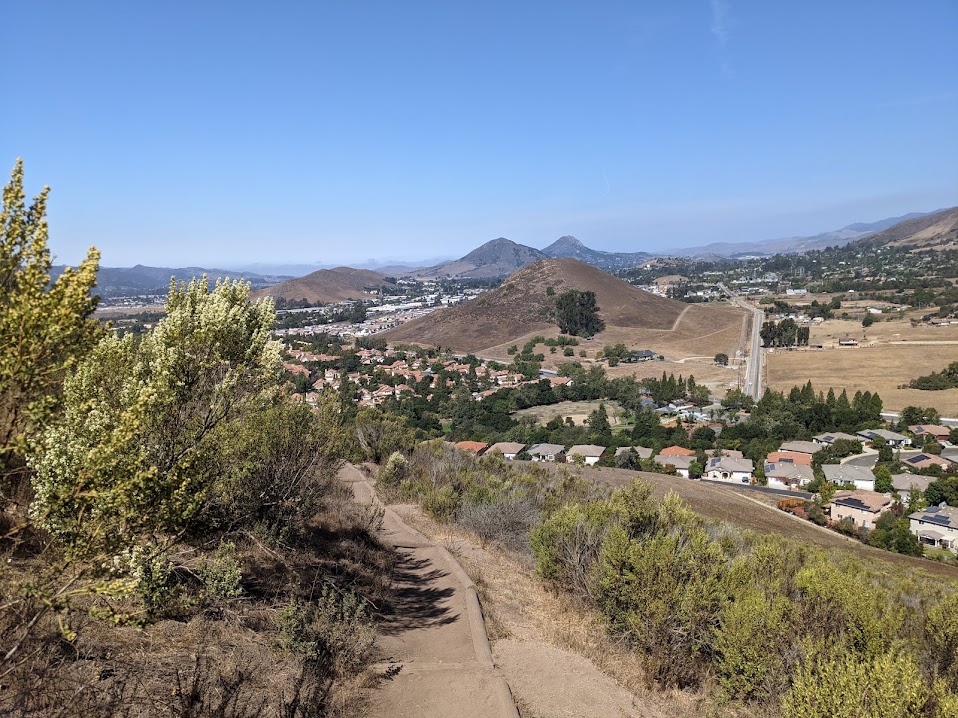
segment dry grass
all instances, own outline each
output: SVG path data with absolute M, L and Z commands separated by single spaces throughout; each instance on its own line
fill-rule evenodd
M 958 326 L 932 327 L 921 325 L 914 327 L 906 320 L 877 323 L 865 330 L 858 321 L 830 320 L 812 329 L 810 342 L 825 345 L 825 350 L 793 351 L 777 351 L 767 354 L 768 383 L 772 388 L 785 391 L 811 380 L 816 389 L 826 391 L 830 387 L 839 392 L 845 388 L 851 395 L 857 390 L 879 392 L 886 410 L 897 411 L 908 405 L 933 406 L 945 416 L 958 416 L 958 389 L 939 391 L 926 391 L 898 388 L 912 379 L 942 369 L 958 357 Z M 837 339 L 850 336 L 864 343 L 858 348 L 836 348 Z
M 616 426 L 620 423 L 620 418 L 624 413 L 620 406 L 612 401 L 564 401 L 556 404 L 532 407 L 515 412 L 514 416 L 519 417 L 526 416 L 533 417 L 539 424 L 544 424 L 557 417 L 563 418 L 571 417 L 577 426 L 583 425 L 586 418 L 601 405 L 605 406 L 609 415 L 610 425 Z
M 626 376 L 633 376 L 637 379 L 648 378 L 660 378 L 663 371 L 667 374 L 681 375 L 685 377 L 692 375 L 698 384 L 704 384 L 721 397 L 727 389 L 736 387 L 739 373 L 735 366 L 723 367 L 714 364 L 713 357 L 701 357 L 681 361 L 649 362 L 634 364 L 623 364 L 606 369 L 606 373 L 609 378 L 616 378 Z
M 592 341 L 575 348 L 576 358 L 583 349 L 590 360 L 606 345 L 621 343 L 633 348 L 647 348 L 675 358 L 724 352 L 733 355 L 740 342 L 745 312 L 730 304 L 685 304 L 648 293 L 606 273 L 573 260 L 555 260 L 520 270 L 496 290 L 486 293 L 478 300 L 435 312 L 428 317 L 410 322 L 383 335 L 391 342 L 418 342 L 474 352 L 485 357 L 508 362 L 507 348 L 513 344 L 521 345 L 539 333 L 546 338 L 558 336 L 558 328 L 547 319 L 551 307 L 545 290 L 552 285 L 557 293 L 572 288 L 595 291 L 602 316 L 608 328 Z M 563 361 L 561 351 L 547 355 L 547 361 Z
M 714 355 L 724 353 L 733 358 L 746 336 L 746 313 L 733 304 L 688 304 L 671 329 L 644 329 L 611 325 L 591 341 L 581 340 L 579 346 L 573 347 L 574 357 L 564 357 L 560 347 L 554 355 L 540 345 L 536 350 L 545 354 L 544 367 L 555 369 L 565 363 L 576 361 L 587 367 L 597 362 L 597 354 L 606 346 L 621 343 L 632 349 L 649 349 L 661 353 L 668 361 L 662 362 L 655 361 L 609 367 L 603 363 L 609 377 L 634 375 L 639 378 L 661 375 L 662 370 L 685 375 L 694 374 L 696 380 L 721 393 L 726 389 L 736 387 L 737 373 L 735 367 L 719 367 L 714 364 Z M 548 338 L 556 338 L 559 334 L 555 325 L 543 325 L 518 337 L 477 352 L 481 357 L 509 364 L 513 359 L 506 351 L 514 344 L 520 347 L 538 335 Z
M 718 353 L 725 353 L 733 357 L 741 341 L 746 313 L 738 307 L 725 303 L 689 304 L 672 328 L 664 329 L 632 329 L 612 326 L 593 342 L 603 345 L 621 342 L 630 347 L 650 349 L 663 355 L 669 360 L 695 356 L 713 357 Z
M 305 660 L 300 654 L 280 649 L 281 612 L 291 599 L 314 600 L 328 584 L 340 595 L 354 589 L 377 608 L 388 611 L 394 552 L 380 545 L 369 533 L 369 511 L 351 501 L 351 494 L 338 484 L 332 484 L 325 505 L 309 527 L 309 535 L 297 546 L 267 548 L 251 535 L 232 535 L 243 572 L 241 597 L 213 602 L 188 591 L 143 628 L 123 627 L 85 617 L 86 604 L 79 600 L 70 624 L 77 637 L 68 643 L 57 628 L 58 616 L 46 615 L 24 644 L 18 660 L 3 664 L 0 715 L 121 717 L 217 715 L 223 718 L 352 716 L 363 715 L 366 691 L 378 678 L 369 667 L 344 669 L 324 652 Z M 23 551 L 8 556 L 0 592 L 8 596 L 38 571 L 38 558 Z M 0 644 L 9 647 L 37 606 L 23 605 L 17 614 L 11 609 L 0 614 Z M 196 552 L 184 546 L 177 557 Z M 129 609 L 139 605 L 127 599 Z

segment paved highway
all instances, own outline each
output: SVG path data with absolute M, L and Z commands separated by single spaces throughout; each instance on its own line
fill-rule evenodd
M 760 333 L 764 317 L 764 312 L 745 300 L 722 284 L 718 284 L 719 288 L 729 296 L 733 301 L 743 308 L 751 312 L 753 316 L 750 348 L 746 362 L 746 376 L 743 391 L 756 400 L 760 399 L 764 392 L 762 381 L 762 370 L 763 356 Z

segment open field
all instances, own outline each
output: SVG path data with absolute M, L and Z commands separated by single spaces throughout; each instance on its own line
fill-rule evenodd
M 689 304 L 670 329 L 636 329 L 614 326 L 597 336 L 593 342 L 604 346 L 622 342 L 631 348 L 649 349 L 663 355 L 668 359 L 678 359 L 693 356 L 713 356 L 717 353 L 725 353 L 733 357 L 741 339 L 746 315 L 739 307 L 724 303 Z
M 715 364 L 712 356 L 699 358 L 689 358 L 682 361 L 653 361 L 634 364 L 620 364 L 616 367 L 606 368 L 607 377 L 614 378 L 633 375 L 636 379 L 649 378 L 660 378 L 663 373 L 686 377 L 693 375 L 697 383 L 707 385 L 717 396 L 724 396 L 726 389 L 735 388 L 738 377 L 738 369 L 734 366 L 723 367 Z
M 710 483 L 665 475 L 616 469 L 587 467 L 581 470 L 583 476 L 598 483 L 613 486 L 624 485 L 638 478 L 652 482 L 656 496 L 663 496 L 669 492 L 675 492 L 697 512 L 705 516 L 725 520 L 745 528 L 765 533 L 776 533 L 827 549 L 843 549 L 851 551 L 869 560 L 881 560 L 922 570 L 934 575 L 958 580 L 958 567 L 923 559 L 919 559 L 889 552 L 868 546 L 778 510 L 768 496 L 757 492 L 748 492 Z
M 645 329 L 612 326 L 589 341 L 580 338 L 573 357 L 564 357 L 560 347 L 554 355 L 543 345 L 537 346 L 536 351 L 545 354 L 544 367 L 554 369 L 564 363 L 577 361 L 587 366 L 596 361 L 596 355 L 606 346 L 622 343 L 631 349 L 649 349 L 665 356 L 668 361 L 618 365 L 606 370 L 610 377 L 634 375 L 638 377 L 660 376 L 662 371 L 695 375 L 697 381 L 716 387 L 735 386 L 736 369 L 716 367 L 713 360 L 716 353 L 725 353 L 733 358 L 745 334 L 747 314 L 732 304 L 688 304 L 670 329 Z M 516 339 L 479 352 L 482 357 L 508 363 L 513 360 L 506 351 L 514 344 L 520 347 L 537 335 L 552 339 L 560 334 L 554 325 L 542 330 L 532 331 Z
M 589 415 L 601 405 L 605 405 L 609 418 L 610 425 L 614 427 L 621 423 L 625 412 L 619 405 L 611 401 L 583 401 L 577 402 L 567 401 L 551 405 L 532 407 L 514 412 L 515 417 L 531 416 L 540 424 L 545 424 L 556 417 L 562 418 L 571 417 L 577 426 L 582 426 Z
M 897 411 L 908 405 L 935 407 L 944 416 L 954 417 L 958 412 L 958 389 L 931 391 L 897 388 L 912 379 L 944 368 L 958 357 L 958 324 L 947 327 L 913 326 L 906 320 L 877 323 L 865 330 L 859 322 L 831 320 L 811 329 L 811 343 L 824 344 L 824 350 L 770 352 L 766 354 L 767 380 L 770 387 L 784 391 L 811 380 L 816 389 L 826 391 L 830 386 L 838 392 L 844 388 L 850 393 L 860 390 L 877 391 L 883 399 L 885 410 Z M 835 346 L 839 337 L 851 336 L 862 343 L 860 347 L 840 348 Z
M 132 315 L 136 315 L 146 313 L 165 313 L 166 305 L 161 303 L 138 306 L 114 306 L 98 307 L 94 313 L 94 318 L 99 319 L 105 319 L 124 318 Z

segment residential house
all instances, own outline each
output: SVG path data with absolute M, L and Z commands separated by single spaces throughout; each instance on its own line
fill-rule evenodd
M 643 362 L 653 360 L 658 355 L 654 352 L 649 350 L 639 350 L 630 352 L 622 361 L 629 363 Z
M 468 441 L 460 441 L 455 444 L 456 447 L 462 450 L 480 455 L 484 454 L 490 445 L 486 442 Z
M 948 441 L 951 429 L 941 425 L 927 425 L 910 425 L 907 429 L 919 439 L 920 439 L 922 444 L 926 442 L 926 437 L 931 436 L 938 442 Z
M 772 463 L 786 463 L 806 465 L 811 465 L 812 461 L 812 454 L 792 451 L 777 451 L 769 453 L 765 461 Z
M 789 463 L 766 463 L 764 469 L 767 485 L 772 488 L 780 488 L 791 489 L 797 487 L 805 487 L 814 480 L 814 473 L 810 465 L 787 462 Z
M 853 338 L 845 338 L 840 338 L 837 344 L 841 347 L 858 347 L 858 341 Z
M 827 446 L 831 446 L 835 441 L 842 440 L 857 442 L 861 442 L 861 437 L 842 432 L 832 432 L 818 435 L 813 438 L 813 442 Z
M 525 449 L 525 444 L 514 442 L 499 442 L 490 446 L 486 453 L 498 452 L 502 454 L 506 459 L 510 460 L 515 459 L 517 455 Z
M 886 443 L 893 448 L 900 448 L 904 446 L 910 446 L 912 442 L 911 438 L 895 432 L 883 429 L 867 429 L 857 433 L 860 440 L 871 442 L 880 437 L 885 440 Z
M 540 444 L 535 444 L 529 447 L 527 451 L 533 461 L 538 462 L 554 462 L 561 457 L 564 461 L 566 451 L 564 446 L 553 444 L 544 443 Z
M 734 483 L 750 483 L 754 467 L 753 462 L 749 459 L 741 459 L 725 457 L 713 457 L 708 461 L 703 478 Z
M 668 457 L 671 456 L 695 456 L 696 452 L 681 446 L 674 445 L 666 448 L 663 448 L 659 455 Z
M 910 531 L 917 536 L 922 544 L 954 551 L 958 548 L 958 508 L 948 506 L 943 502 L 937 506 L 933 506 L 909 515 Z
M 309 370 L 301 364 L 295 364 L 288 362 L 283 362 L 282 367 L 288 372 L 295 375 L 303 376 L 308 378 L 310 374 Z
M 661 453 L 653 457 L 656 464 L 665 467 L 670 465 L 674 467 L 679 475 L 689 479 L 689 466 L 695 460 L 695 456 L 675 455 L 668 455 Z
M 582 456 L 585 463 L 590 466 L 594 465 L 598 462 L 606 448 L 606 447 L 595 445 L 575 445 L 567 450 L 567 456 L 571 461 L 577 456 Z
M 917 491 L 923 494 L 927 489 L 929 484 L 937 477 L 906 473 L 892 474 L 892 487 L 899 495 L 903 503 L 907 503 L 910 499 L 913 491 Z
M 891 508 L 893 501 L 890 494 L 880 494 L 873 491 L 859 490 L 852 491 L 838 491 L 829 506 L 832 519 L 835 523 L 846 518 L 851 519 L 854 526 L 872 529 L 881 514 Z
M 807 441 L 789 441 L 781 444 L 779 451 L 786 452 L 790 452 L 806 454 L 810 456 L 813 455 L 822 449 L 821 445 L 815 442 Z
M 856 489 L 870 492 L 874 492 L 875 486 L 875 477 L 871 470 L 860 467 L 846 464 L 842 465 L 824 464 L 822 470 L 827 480 L 837 485 L 848 484 L 854 485 Z
M 922 469 L 937 465 L 946 470 L 953 468 L 956 465 L 948 459 L 934 454 L 918 453 L 918 454 L 902 459 L 902 463 L 913 469 Z

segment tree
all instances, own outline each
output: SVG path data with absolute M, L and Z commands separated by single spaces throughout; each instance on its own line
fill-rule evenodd
M 905 427 L 910 425 L 923 424 L 937 424 L 940 420 L 940 415 L 938 411 L 932 407 L 907 406 L 900 412 L 900 426 Z
M 875 321 L 874 315 L 868 312 L 864 317 L 862 321 L 862 326 L 867 328 L 872 325 Z
M 934 506 L 944 502 L 951 506 L 958 506 L 958 476 L 941 477 L 930 483 L 924 493 L 924 497 L 929 506 Z
M 590 428 L 590 432 L 595 439 L 600 440 L 607 440 L 611 438 L 611 426 L 608 418 L 608 414 L 604 404 L 600 404 L 588 417 L 587 422 Z
M 604 355 L 608 361 L 610 367 L 616 366 L 619 362 L 627 357 L 630 353 L 626 345 L 622 343 L 619 343 L 614 345 L 605 347 L 603 351 Z
M 566 334 L 584 336 L 591 336 L 604 330 L 605 324 L 598 314 L 599 310 L 594 292 L 572 289 L 557 295 L 555 303 L 555 313 L 556 321 L 562 333 Z
M 220 523 L 223 530 L 254 529 L 258 535 L 272 541 L 280 540 L 286 543 L 305 535 L 307 522 L 313 518 L 325 498 L 328 485 L 338 470 L 351 440 L 347 428 L 340 424 L 335 397 L 325 393 L 313 407 L 278 398 L 275 402 L 267 402 L 261 410 L 251 412 L 233 426 L 224 440 L 223 462 L 212 492 L 211 512 Z
M 891 471 L 887 465 L 879 464 L 874 468 L 875 482 L 875 491 L 879 493 L 886 493 L 892 491 L 892 476 Z
M 727 366 L 729 361 L 728 355 L 724 353 L 717 353 L 714 358 L 715 363 L 721 366 Z
M 98 323 L 90 318 L 98 300 L 90 293 L 95 285 L 99 251 L 92 247 L 77 269 L 68 268 L 51 283 L 52 258 L 47 243 L 46 205 L 49 188 L 45 188 L 28 207 L 25 202 L 22 161 L 18 160 L 9 183 L 4 187 L 0 212 L 0 347 L 0 462 L 0 481 L 24 470 L 24 452 L 30 440 L 46 427 L 57 410 L 63 377 L 89 352 L 102 333 Z

